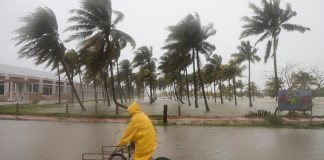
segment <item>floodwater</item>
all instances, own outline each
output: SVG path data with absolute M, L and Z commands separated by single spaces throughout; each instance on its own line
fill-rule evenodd
M 203 98 L 198 100 L 199 108 L 195 108 L 193 104 L 193 99 L 191 99 L 191 106 L 189 106 L 186 99 L 184 100 L 185 104 L 181 104 L 181 103 L 164 98 L 160 98 L 156 100 L 153 104 L 149 104 L 149 100 L 147 98 L 144 100 L 138 101 L 141 107 L 142 111 L 149 115 L 163 115 L 163 106 L 168 104 L 168 115 L 178 115 L 178 106 L 180 106 L 182 116 L 243 116 L 250 111 L 255 111 L 260 109 L 267 110 L 273 113 L 277 106 L 277 102 L 272 98 L 267 97 L 265 98 L 257 98 L 251 102 L 253 102 L 253 107 L 249 107 L 249 102 L 247 97 L 242 98 L 244 99 L 238 98 L 238 106 L 234 105 L 234 100 L 230 101 L 228 99 L 224 99 L 224 104 L 220 104 L 220 99 L 217 99 L 217 103 L 214 103 L 214 100 L 210 99 L 208 101 L 210 111 L 206 112 Z M 70 104 L 69 112 L 77 114 L 95 114 L 95 108 L 93 102 L 88 102 L 84 104 L 87 109 L 87 112 L 82 112 L 80 107 L 78 103 Z M 313 115 L 318 116 L 324 116 L 324 99 L 323 97 L 317 97 L 313 99 L 314 104 L 313 107 Z M 101 101 L 98 105 L 98 112 L 101 114 L 111 115 L 115 115 L 115 105 L 113 104 L 109 107 Z M 41 110 L 38 112 L 47 113 L 65 113 L 66 109 L 65 107 L 61 107 L 57 108 L 50 108 Z M 119 114 L 122 115 L 127 115 L 126 110 L 120 109 Z M 287 112 L 283 110 L 282 115 L 287 114 Z M 125 104 L 126 106 L 130 104 L 129 100 L 128 103 Z M 310 114 L 310 112 L 307 113 Z
M 168 157 L 174 160 L 258 160 L 272 160 L 276 159 L 295 160 L 321 160 L 324 156 L 324 129 L 289 129 L 263 128 L 259 127 L 253 128 L 214 127 L 198 126 L 166 126 L 168 127 L 157 126 L 158 148 L 154 157 L 163 156 Z M 54 122 L 24 121 L 16 121 L 2 120 L 0 123 L 0 160 L 16 160 L 20 159 L 29 160 L 80 160 L 83 152 L 99 152 L 102 145 L 111 145 L 116 144 L 126 125 L 117 123 L 76 123 Z

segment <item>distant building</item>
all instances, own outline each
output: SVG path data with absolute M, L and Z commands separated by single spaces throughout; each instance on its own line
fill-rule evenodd
M 59 93 L 59 87 L 58 76 L 52 73 L 46 72 L 30 69 L 8 65 L 0 64 L 0 102 L 14 102 L 35 103 L 41 100 L 57 100 Z M 71 86 L 68 81 L 61 78 L 61 97 L 63 100 L 67 100 L 71 99 L 72 95 Z M 89 99 L 94 97 L 94 89 L 92 84 L 86 84 L 82 83 L 83 89 L 83 93 L 84 99 Z M 79 82 L 74 82 L 75 87 L 81 99 L 81 86 Z M 98 96 L 102 95 L 101 86 L 97 86 L 97 92 Z

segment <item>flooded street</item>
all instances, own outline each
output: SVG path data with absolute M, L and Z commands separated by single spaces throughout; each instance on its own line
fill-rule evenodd
M 203 126 L 169 126 L 167 127 L 157 126 L 158 148 L 154 157 L 165 156 L 175 160 L 196 160 L 200 159 L 217 160 L 269 160 L 278 159 L 293 160 L 304 159 L 319 160 L 323 158 L 324 142 L 324 129 L 296 129 L 256 128 L 211 127 Z M 19 159 L 32 160 L 76 160 L 81 159 L 82 152 L 99 152 L 102 145 L 111 145 L 116 144 L 126 125 L 115 123 L 75 123 L 53 122 L 21 121 L 12 121 L 2 120 L 0 123 L 0 139 L 1 143 L 0 148 L 0 160 L 15 160 Z

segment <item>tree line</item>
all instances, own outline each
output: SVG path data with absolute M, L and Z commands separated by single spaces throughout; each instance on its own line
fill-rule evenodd
M 85 109 L 83 102 L 83 91 L 79 97 L 74 86 L 74 78 L 78 78 L 81 83 L 81 91 L 83 82 L 92 83 L 95 90 L 98 86 L 102 86 L 104 100 L 109 107 L 111 98 L 116 105 L 116 112 L 119 107 L 127 108 L 123 103 L 131 100 L 137 95 L 139 99 L 143 99 L 146 94 L 152 104 L 157 98 L 158 92 L 170 98 L 189 105 L 193 102 L 194 107 L 199 107 L 198 98 L 202 96 L 206 111 L 210 111 L 207 100 L 209 97 L 213 97 L 216 104 L 216 97 L 219 96 L 222 104 L 224 93 L 228 96 L 229 100 L 233 98 L 237 106 L 237 98 L 236 88 L 240 88 L 239 96 L 243 95 L 242 91 L 244 87 L 242 80 L 237 81 L 236 77 L 242 77 L 243 70 L 248 69 L 248 95 L 251 108 L 253 105 L 251 99 L 252 95 L 257 88 L 255 84 L 251 83 L 251 65 L 262 60 L 257 54 L 257 45 L 262 41 L 267 41 L 264 59 L 265 64 L 269 58 L 273 57 L 274 69 L 274 90 L 275 94 L 280 87 L 277 68 L 277 50 L 281 31 L 297 31 L 303 33 L 310 29 L 304 26 L 287 23 L 292 18 L 298 14 L 291 9 L 291 4 L 287 4 L 285 9 L 280 8 L 280 0 L 262 0 L 261 7 L 249 2 L 249 7 L 255 15 L 242 17 L 243 24 L 240 39 L 244 39 L 237 47 L 237 52 L 231 55 L 232 59 L 227 64 L 223 63 L 221 55 L 215 53 L 216 46 L 207 40 L 217 33 L 212 23 L 205 25 L 201 23 L 199 13 L 189 14 L 177 23 L 168 27 L 168 32 L 163 49 L 165 53 L 161 56 L 159 61 L 153 57 L 153 47 L 143 46 L 136 49 L 135 40 L 128 34 L 118 28 L 118 24 L 124 20 L 124 13 L 114 10 L 110 0 L 81 0 L 80 8 L 70 10 L 71 16 L 68 20 L 70 26 L 63 31 L 72 33 L 67 39 L 61 40 L 58 30 L 58 26 L 54 12 L 46 7 L 40 7 L 28 15 L 21 18 L 22 26 L 15 30 L 17 45 L 21 46 L 18 55 L 23 58 L 33 58 L 36 65 L 44 63 L 53 70 L 57 71 L 59 82 L 61 74 L 65 75 L 71 85 L 73 94 L 84 111 Z M 132 61 L 126 59 L 120 60 L 121 51 L 128 45 L 133 46 L 135 56 Z M 64 42 L 78 41 L 77 51 L 65 49 Z M 251 36 L 260 36 L 258 40 L 252 44 L 247 38 Z M 207 63 L 203 65 L 201 60 L 205 58 Z M 97 93 L 94 99 L 98 104 Z M 59 86 L 59 104 L 61 98 Z M 189 101 L 192 96 L 194 101 Z M 187 71 L 191 67 L 193 71 Z M 134 70 L 139 70 L 135 74 Z

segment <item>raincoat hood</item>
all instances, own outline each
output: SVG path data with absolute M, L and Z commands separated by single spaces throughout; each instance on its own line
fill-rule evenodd
M 133 116 L 137 113 L 141 112 L 140 108 L 136 101 L 134 101 L 128 108 L 127 110 L 128 114 L 132 117 Z

